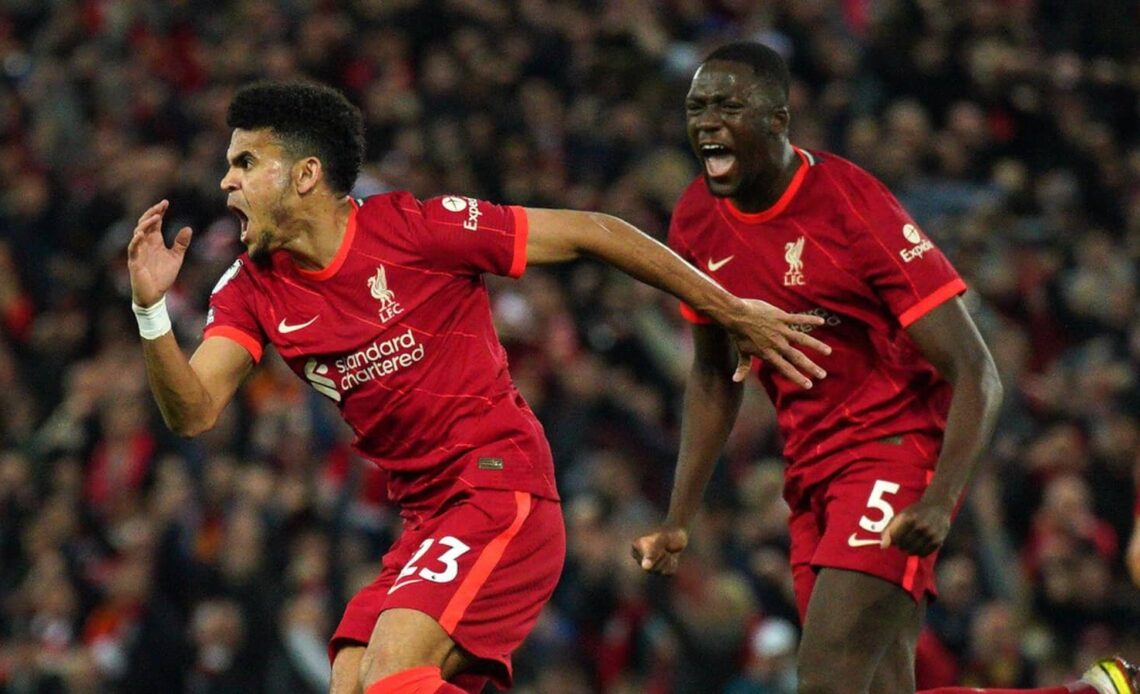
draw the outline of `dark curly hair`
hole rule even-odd
[[[719,47],[711,52],[701,64],[713,61],[724,61],[735,62],[750,66],[757,77],[770,86],[775,88],[786,104],[790,88],[790,75],[788,66],[779,53],[764,44],[753,42],[734,42]]]
[[[337,194],[348,194],[354,185],[362,164],[364,153],[363,121],[360,111],[340,92],[328,86],[310,82],[282,82],[260,81],[245,86],[238,90],[228,108],[227,124],[230,128],[249,130],[268,128],[280,139],[287,152],[295,158],[314,156],[320,160],[326,173],[329,186]]]

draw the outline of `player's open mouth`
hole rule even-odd
[[[729,148],[719,144],[706,143],[699,146],[699,150],[704,162],[707,175],[711,178],[722,178],[728,175],[733,171],[736,161],[736,157]]]
[[[240,239],[242,243],[245,243],[247,235],[249,223],[249,218],[243,211],[235,206],[231,205],[228,208],[230,212],[236,216],[239,222],[241,232]]]

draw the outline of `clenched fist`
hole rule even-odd
[[[633,542],[631,554],[644,570],[654,574],[673,575],[677,569],[681,552],[686,548],[688,541],[688,530],[675,526],[662,526],[654,531],[638,538]]]

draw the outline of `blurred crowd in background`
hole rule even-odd
[[[364,112],[369,149],[357,196],[404,188],[423,198],[453,192],[513,204],[603,210],[664,239],[671,206],[698,168],[684,141],[683,96],[699,58],[728,39],[759,39],[785,54],[793,71],[791,140],[848,157],[882,179],[949,256],[972,288],[965,297],[999,364],[1008,395],[997,433],[940,561],[939,588],[921,643],[920,685],[1026,686],[1072,679],[1099,655],[1140,656],[1140,591],[1129,582],[1121,557],[1132,529],[1140,429],[1140,6],[1133,0],[233,0],[2,0],[0,15],[0,692],[323,692],[328,686],[326,643],[348,597],[378,572],[378,558],[400,529],[380,472],[355,456],[335,409],[270,355],[259,366],[215,430],[190,441],[166,433],[146,386],[125,265],[125,244],[141,211],[169,198],[168,232],[190,224],[196,235],[169,304],[181,344],[190,351],[201,338],[207,295],[241,248],[218,186],[229,139],[224,112],[235,87],[257,78],[316,78],[341,88]],[[516,661],[516,691],[530,694],[783,694],[794,691],[797,626],[791,591],[780,447],[770,404],[753,382],[678,577],[649,581],[629,557],[629,541],[663,514],[677,445],[679,402],[692,348],[674,300],[591,261],[490,280],[497,321],[517,385],[542,420],[553,447],[568,533],[568,558],[560,587]]]

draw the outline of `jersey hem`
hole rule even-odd
[[[225,338],[237,343],[249,353],[255,363],[259,362],[263,354],[263,347],[258,340],[241,330],[230,326],[218,326],[204,330],[203,339],[207,339],[211,337],[220,337]]]
[[[518,279],[525,272],[527,259],[526,255],[527,242],[529,231],[529,220],[523,207],[516,206],[509,206],[514,218],[514,239],[512,261],[507,276]]]
[[[906,328],[931,311],[948,300],[966,291],[967,287],[961,278],[956,278],[937,289],[901,314],[898,319],[902,327]]]
[[[694,324],[703,325],[713,324],[712,320],[704,316],[682,301],[679,305],[682,317],[687,321]]]

